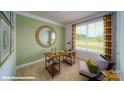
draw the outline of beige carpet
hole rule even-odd
[[[36,78],[32,80],[39,80],[44,81],[48,80],[51,81],[49,80],[54,81],[83,81],[88,80],[88,79],[84,77],[79,74],[79,59],[76,59],[76,63],[72,65],[68,65],[67,63],[61,63],[61,69],[60,74],[58,74],[55,76],[54,76],[53,80],[52,78],[48,71],[46,70],[45,69],[45,63],[43,62],[38,63],[25,67],[18,69],[17,68],[16,75],[18,77],[34,77]]]

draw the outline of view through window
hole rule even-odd
[[[90,22],[88,22],[81,25],[77,25],[76,30],[76,48],[84,49],[87,50],[99,52],[99,53],[103,53],[104,47],[103,43],[104,37],[104,29],[103,20],[101,19],[96,21]]]

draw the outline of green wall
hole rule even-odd
[[[19,65],[33,61],[40,59],[44,57],[43,53],[47,51],[50,51],[50,48],[46,48],[40,47],[36,41],[35,36],[36,31],[38,27],[44,25],[48,25],[54,28],[57,34],[57,40],[55,45],[51,47],[57,47],[58,50],[64,49],[65,45],[65,28],[63,27],[58,26],[37,20],[27,17],[19,15],[17,15],[16,18],[16,45],[17,49],[16,47],[17,55],[17,65]]]

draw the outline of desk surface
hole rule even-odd
[[[54,58],[65,55],[69,53],[74,53],[74,50],[68,51],[67,51],[61,50],[63,51],[51,52],[44,53],[44,55],[50,58],[50,59]]]
[[[61,56],[64,52],[60,52],[62,53],[58,52],[55,53],[49,52],[43,54],[51,59],[54,58]]]

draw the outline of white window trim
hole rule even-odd
[[[100,18],[89,20],[91,21],[84,22],[76,25],[77,27],[83,25],[95,22],[102,20],[103,20],[103,17],[100,17]]]
[[[99,55],[103,53],[101,53],[96,51],[88,50],[81,48],[76,48],[77,51],[80,51],[85,52],[83,51],[88,52],[94,53]]]
[[[88,43],[87,39],[88,41],[88,37],[87,35],[86,37],[86,42],[87,40],[86,44],[86,48],[82,48],[76,47],[76,49],[84,51],[92,52],[98,54],[103,54],[103,52],[99,52],[91,49],[88,49]],[[96,22],[104,19],[103,18],[103,17],[89,21],[81,23],[76,25],[78,27],[82,25],[86,25],[87,34],[88,35],[88,31],[89,33],[88,28],[88,24],[90,24],[94,22]],[[77,44],[76,43],[76,45],[77,45]]]

